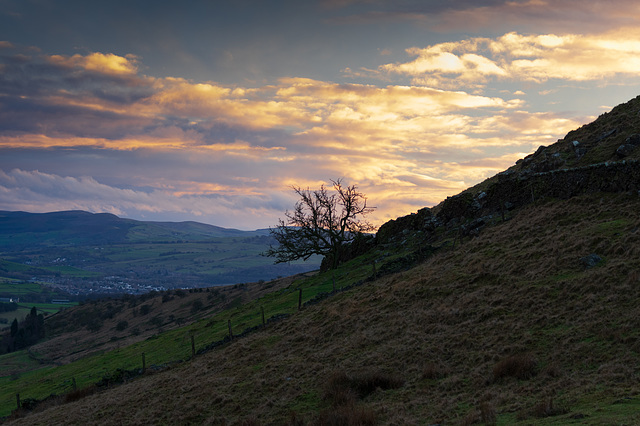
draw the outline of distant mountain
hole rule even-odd
[[[48,213],[37,213],[0,211],[0,247],[18,247],[32,244],[57,246],[72,244],[91,244],[97,241],[104,242],[121,242],[125,240],[129,229],[135,225],[135,221],[120,218],[114,215],[105,213],[95,214],[82,211],[67,211]]]
[[[31,245],[36,235],[39,245],[63,246],[71,244],[122,243],[143,240],[147,241],[178,240],[201,240],[220,237],[245,237],[259,235],[266,235],[269,231],[245,231],[225,228],[191,221],[183,222],[155,222],[124,219],[110,213],[91,213],[84,211],[65,211],[46,213],[32,213],[17,211],[0,211],[0,248],[10,246]]]
[[[0,278],[41,281],[74,293],[135,293],[179,287],[198,287],[267,280],[317,269],[320,261],[316,259],[308,262],[274,265],[273,259],[260,256],[274,241],[267,230],[245,231],[230,229],[194,222],[149,222],[124,219],[108,213],[95,214],[82,211],[69,211],[42,213],[0,211],[0,257],[6,266],[0,269]]]

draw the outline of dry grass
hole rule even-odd
[[[253,420],[266,424],[374,424],[491,423],[507,413],[527,423],[544,416],[570,416],[572,408],[585,401],[605,401],[640,394],[640,315],[639,257],[629,255],[640,252],[640,197],[621,194],[592,196],[540,204],[522,210],[512,220],[482,232],[479,236],[435,257],[409,272],[388,276],[310,306],[282,322],[161,373],[150,375],[70,403],[16,420],[14,424],[147,424],[151,418],[155,424],[233,424]],[[594,252],[604,258],[604,263],[586,270],[579,259]],[[403,381],[400,387],[380,385],[380,377]],[[344,418],[359,419],[360,423],[350,423]],[[372,371],[377,380],[367,379]]]
[[[264,284],[254,283],[205,289],[175,290],[147,295],[144,300],[139,298],[100,300],[57,313],[54,321],[47,322],[57,324],[56,328],[48,330],[49,338],[33,347],[33,352],[38,353],[41,360],[53,364],[66,364],[95,352],[117,349],[146,339],[155,334],[182,327],[202,318],[229,307],[233,303],[240,303],[253,300],[267,293],[288,287],[294,281],[307,274],[300,275],[274,280]],[[99,330],[93,331],[74,323],[74,312],[85,310],[92,312],[105,312],[110,308],[114,313],[111,318],[105,318]],[[147,306],[149,313],[141,314],[141,306]],[[118,325],[124,323],[128,324],[123,329]],[[202,308],[194,310],[194,303]]]

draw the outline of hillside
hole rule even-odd
[[[283,424],[293,416],[308,421],[334,411],[331,405],[354,399],[359,415],[374,418],[381,424],[455,423],[480,415],[510,423],[518,419],[528,422],[548,416],[548,420],[600,423],[601,416],[637,424],[640,405],[640,315],[640,220],[637,214],[640,204],[638,195],[599,195],[539,203],[525,208],[510,221],[485,230],[479,236],[404,273],[390,275],[311,306],[282,323],[202,355],[192,361],[72,403],[29,416],[15,424],[85,423],[119,424],[126,412],[128,424],[144,424],[150,419],[162,423],[240,424],[242,420],[259,419],[262,424]],[[335,395],[368,380],[378,383],[361,396]],[[590,269],[580,260],[595,252],[604,260]],[[403,383],[392,388],[384,391],[385,383]],[[338,380],[345,373],[352,381]]]
[[[247,425],[352,424],[640,424],[640,168],[635,134],[640,134],[640,98],[635,99],[524,159],[505,172],[435,206],[384,224],[366,248],[355,250],[336,273],[340,292],[290,312],[286,318],[234,340],[203,350],[187,361],[166,365],[118,385],[87,389],[71,398],[54,399],[30,412],[15,412],[10,424],[243,424]],[[225,319],[244,315],[242,306],[220,306],[205,315],[220,313],[198,327],[202,330],[226,325]],[[277,293],[285,294],[329,282],[331,274],[322,274],[297,281]],[[269,293],[261,293],[259,303],[266,304]],[[253,312],[259,306],[243,300]]]
[[[42,214],[0,211],[0,282],[37,281],[49,287],[75,295],[138,293],[175,288],[205,287],[267,280],[317,269],[320,260],[274,265],[273,260],[260,255],[273,243],[268,230],[244,231],[229,229],[193,222],[145,222],[125,219],[109,214],[96,214],[80,211],[55,212]]]

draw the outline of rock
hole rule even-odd
[[[637,146],[632,144],[627,144],[625,143],[617,148],[616,153],[616,155],[622,158],[626,157],[632,154],[635,150]]]
[[[571,146],[573,147],[576,158],[579,159],[586,154],[587,150],[579,141],[575,140],[571,142]]]
[[[598,265],[602,260],[602,258],[596,254],[591,254],[589,255],[584,257],[580,259],[580,262],[588,269],[592,268]]]
[[[598,139],[598,141],[600,141],[610,136],[614,135],[617,131],[617,129],[613,129],[611,130],[610,130],[601,134],[601,135]]]
[[[538,147],[538,148],[533,155],[536,156],[543,154],[547,147],[543,145],[542,145]]]
[[[380,227],[376,235],[379,243],[385,244],[397,239],[401,239],[410,233],[421,230],[429,232],[433,230],[439,223],[432,215],[430,208],[423,208],[412,214],[388,221]]]
[[[640,145],[640,135],[638,134],[633,134],[625,140],[625,144],[636,145]]]

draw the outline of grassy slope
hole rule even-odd
[[[637,308],[640,304],[640,200],[637,195],[596,195],[564,201],[550,201],[523,209],[510,221],[485,230],[477,237],[409,271],[381,278],[308,307],[287,320],[163,372],[152,374],[108,391],[17,420],[16,424],[39,424],[62,423],[143,424],[154,418],[155,423],[231,424],[258,419],[263,424],[284,424],[294,416],[304,424],[340,412],[353,418],[374,419],[380,424],[470,423],[475,420],[495,418],[498,424],[578,424],[631,424],[640,422],[640,318]],[[404,382],[400,388],[377,390],[362,398],[341,398],[355,401],[355,406],[335,405],[324,396],[336,387],[335,372],[343,372],[357,379],[367,376]],[[524,369],[526,378],[495,377],[506,371],[499,363],[514,355],[526,355],[515,363]],[[595,267],[587,270],[579,259],[594,252],[605,260]]]

